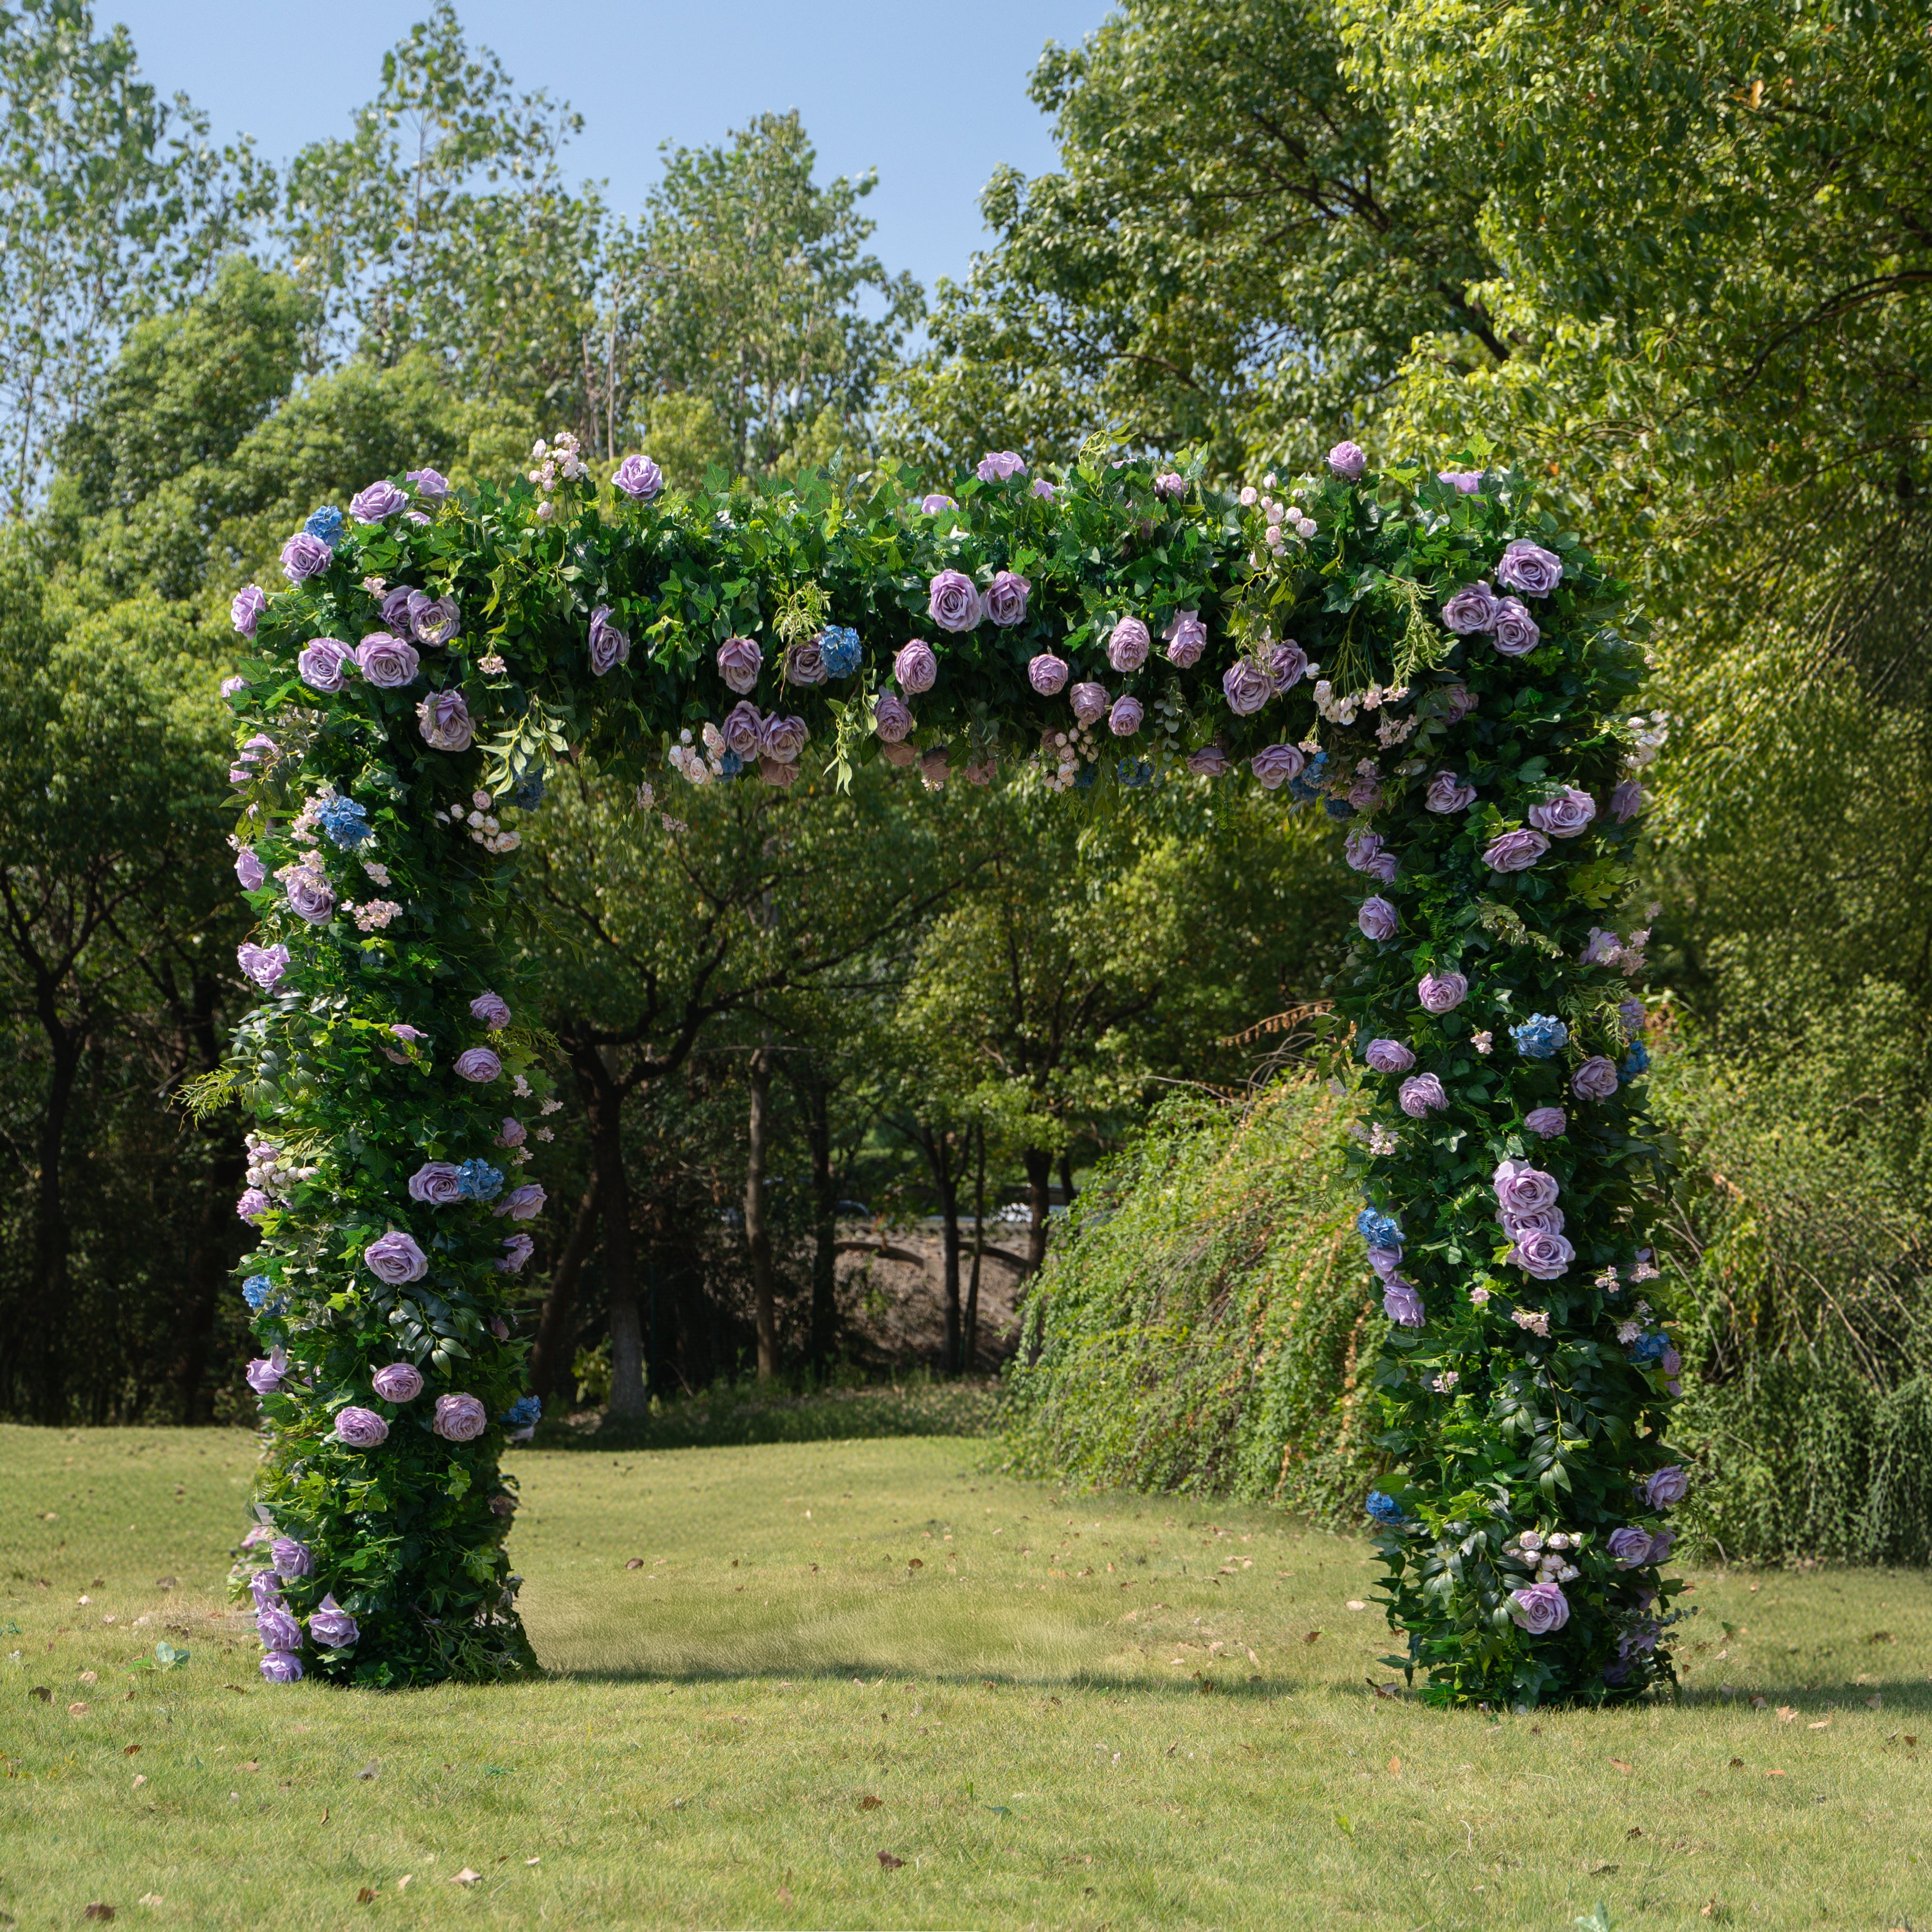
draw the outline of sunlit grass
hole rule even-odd
[[[246,1492],[252,1442],[208,1432],[0,1431],[1,1909],[22,1927],[74,1927],[97,1900],[128,1922],[284,1929],[355,1925],[1567,1928],[1602,1898],[1616,1925],[1904,1925],[1932,1918],[1925,1778],[1932,1742],[1932,1632],[1926,1576],[1895,1572],[1700,1575],[1685,1701],[1610,1715],[1447,1716],[1370,1692],[1384,1648],[1364,1548],[1255,1511],[1142,1498],[1071,1496],[987,1474],[988,1444],[925,1438],[601,1456],[580,1450],[519,1456],[526,1506],[512,1546],[547,1682],[509,1690],[369,1695],[259,1684],[252,1633],[219,1594]],[[160,1639],[190,1652],[183,1666],[129,1676]]]

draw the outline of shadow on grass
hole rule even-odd
[[[1353,1692],[1322,1679],[1264,1676],[1191,1678],[1178,1682],[1076,1668],[1066,1672],[943,1672],[857,1656],[790,1669],[782,1680],[770,1671],[738,1672],[718,1668],[656,1670],[643,1666],[547,1670],[545,1675],[552,1682],[592,1684],[722,1685],[745,1683],[748,1676],[783,1682],[792,1688],[869,1688],[911,1681],[922,1686],[962,1690],[978,1689],[1045,1694],[1072,1690],[1177,1702],[1212,1696],[1264,1702],[1286,1694],[1326,1688],[1367,1699],[1372,1694],[1366,1683]]]

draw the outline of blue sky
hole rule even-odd
[[[818,149],[821,178],[877,167],[880,184],[866,206],[878,226],[872,246],[890,270],[909,269],[928,290],[938,275],[962,276],[984,237],[976,196],[994,166],[1008,160],[1030,175],[1053,165],[1050,128],[1025,94],[1026,78],[1046,41],[1077,42],[1105,17],[1106,0],[962,0],[952,5],[849,0],[838,6],[768,0],[458,0],[470,38],[493,46],[518,85],[568,99],[585,117],[585,132],[569,152],[575,176],[608,178],[616,206],[633,208],[658,173],[658,143],[712,144],[759,111],[797,107]],[[266,158],[282,161],[309,140],[346,131],[349,112],[376,91],[381,54],[429,8],[340,0],[323,9],[266,5],[250,0],[95,0],[97,29],[119,20],[130,30],[146,76],[166,94],[183,90],[212,118],[218,135],[253,134]]]

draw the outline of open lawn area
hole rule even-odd
[[[1612,1714],[1441,1715],[1369,1688],[1390,1682],[1366,1548],[1255,1510],[1172,1499],[1068,1494],[992,1475],[985,1440],[918,1437],[610,1454],[580,1448],[514,1454],[526,1503],[512,1545],[544,1683],[382,1696],[260,1683],[250,1621],[226,1605],[222,1583],[244,1518],[254,1439],[238,1432],[0,1430],[0,1924],[72,1928],[98,1903],[124,1923],[189,1927],[519,1926],[1564,1928],[1602,1901],[1616,1927],[1932,1924],[1932,1591],[1922,1573],[1698,1574],[1683,1702]],[[146,1669],[158,1641],[189,1654],[171,1669]]]

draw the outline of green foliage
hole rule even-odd
[[[1093,1171],[1028,1300],[1020,1354],[1007,1373],[1003,1439],[1014,1470],[1072,1482],[1264,1501],[1353,1525],[1376,1460],[1364,1407],[1369,1364],[1388,1324],[1366,1298],[1342,1155],[1350,1109],[1305,1075],[1279,1081],[1244,1106],[1186,1097],[1168,1101],[1124,1150]]]

